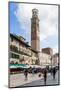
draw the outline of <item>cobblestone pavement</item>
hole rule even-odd
[[[48,76],[47,79],[46,85],[58,85],[59,84],[59,80],[58,73],[59,75],[58,71],[56,74],[56,78],[54,80],[53,77],[54,76],[50,75]],[[44,85],[44,79],[42,77],[42,79],[34,81],[33,81],[30,83],[23,85],[24,86],[35,86],[40,85],[38,86],[43,85]]]
[[[44,85],[44,81],[43,76],[42,74],[41,77],[38,77],[39,73],[38,74],[32,75],[33,74],[28,74],[28,80],[25,80],[24,74],[18,74],[10,75],[10,87],[16,87],[29,86],[35,86],[40,85],[38,86],[43,85]],[[55,80],[53,80],[53,76],[50,74],[48,74],[47,79],[46,85],[53,85],[58,84],[58,73],[57,71]]]
[[[34,74],[28,74],[28,78],[29,79],[25,80],[25,77],[23,73],[19,74],[16,74],[10,75],[10,87],[14,87],[26,84],[27,83],[29,83],[33,81],[38,80],[42,78],[43,78],[42,74],[40,78],[38,77],[39,73],[37,74],[32,75]]]

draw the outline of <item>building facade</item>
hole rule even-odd
[[[35,63],[37,59],[37,52],[31,49],[31,47],[23,40],[21,39],[23,38],[20,38],[16,35],[10,34],[10,63],[16,64],[14,63],[22,64],[20,63],[25,64],[30,64],[28,65],[32,64],[36,64]]]
[[[53,51],[52,48],[48,47],[46,48],[42,48],[42,52],[48,54],[52,56],[53,55]]]
[[[41,52],[40,53],[40,65],[43,66],[47,66],[51,65],[51,55]]]
[[[59,55],[60,54],[56,53],[52,56],[52,65],[54,66],[58,66],[59,64]]]

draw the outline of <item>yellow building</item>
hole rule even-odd
[[[31,49],[31,48],[28,44],[23,37],[20,37],[16,35],[10,34],[10,63],[15,63],[22,64],[20,63],[25,64],[30,64],[28,65],[33,64],[35,64],[36,60],[38,59],[37,54],[37,52],[36,51]]]

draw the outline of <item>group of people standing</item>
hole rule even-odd
[[[43,71],[44,83],[45,86],[46,84],[48,71],[46,67]],[[53,77],[53,79],[55,79],[56,69],[55,67],[51,69],[51,74]],[[29,74],[28,69],[26,69],[24,70],[25,80],[29,79],[28,78],[28,72]],[[34,74],[34,70],[33,69],[32,74]]]
[[[45,68],[43,73],[44,81],[45,86],[46,84],[47,78],[48,70],[46,69]],[[51,69],[51,74],[53,77],[53,79],[55,79],[56,71],[57,71],[55,67]]]

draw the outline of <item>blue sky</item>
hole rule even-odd
[[[24,32],[24,29],[21,27],[22,23],[20,24],[17,19],[16,15],[14,13],[17,9],[17,4],[15,3],[10,3],[10,33],[12,33],[18,35],[23,36],[26,40],[27,41],[30,43],[31,42],[31,38],[30,35],[27,35],[27,32]]]
[[[39,26],[40,32],[40,47],[42,48],[49,47],[53,48],[54,52],[57,52],[58,50],[58,6],[46,5],[42,5],[30,4],[32,5],[26,4],[10,3],[10,33],[13,33],[24,37],[26,40],[27,41],[28,41],[30,45],[31,43],[31,24],[32,10],[33,8],[37,8],[39,12],[38,16],[40,20]]]

